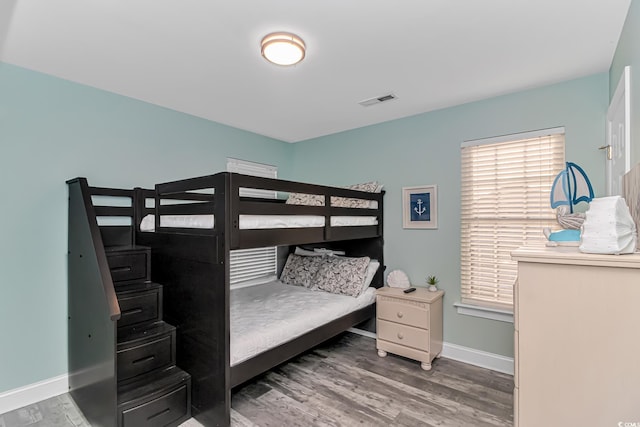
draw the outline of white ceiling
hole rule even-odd
[[[0,0],[0,60],[285,141],[294,142],[499,95],[554,83],[608,70],[631,0],[182,0]],[[303,38],[307,46],[307,58],[295,67],[280,67],[267,63],[260,55],[259,42],[263,36],[272,31],[291,31]],[[393,92],[399,99],[365,108],[357,102]]]

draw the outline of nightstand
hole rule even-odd
[[[413,292],[404,294],[403,289],[384,287],[377,290],[377,313],[376,322],[377,338],[376,345],[379,357],[385,357],[388,352],[410,358],[421,362],[422,369],[431,370],[431,363],[434,358],[439,357],[442,350],[442,303],[444,291],[431,292],[424,288],[419,287]]]

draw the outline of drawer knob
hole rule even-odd
[[[397,311],[397,316],[398,318],[402,318],[403,316],[403,312],[399,311],[398,313]]]
[[[398,339],[402,340],[404,337],[402,333],[398,332],[397,335]]]

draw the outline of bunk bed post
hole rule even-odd
[[[323,208],[325,221],[324,232],[324,237],[325,241],[329,241],[332,239],[331,226],[331,198],[327,193],[324,196],[324,210]]]
[[[238,204],[234,203],[229,203],[230,198],[239,198],[239,191],[240,189],[239,180],[234,178],[238,175],[231,173],[225,174],[227,183],[226,187],[227,193],[225,200],[225,205],[228,206],[226,213],[230,216],[224,216],[227,220],[225,233],[228,237],[230,246],[227,248],[237,247],[240,245],[239,222],[240,209]]]
[[[228,266],[229,258],[229,224],[226,219],[229,215],[229,180],[227,172],[214,175],[177,182],[156,185],[155,196],[155,232],[142,232],[137,228],[137,243],[151,247],[152,280],[164,284],[164,314],[166,321],[176,326],[177,364],[192,376],[192,415],[205,426],[230,426],[231,389],[230,382],[230,350]],[[163,198],[171,199],[172,195],[185,199],[190,193],[198,201],[213,200],[214,229],[201,233],[190,233],[159,227]],[[214,189],[214,196],[207,198],[191,190]]]
[[[140,225],[143,217],[144,217],[145,205],[145,199],[144,190],[138,186],[133,189],[133,218],[132,231],[133,237],[132,241],[133,245],[136,245],[137,239],[136,235],[139,230]]]
[[[231,403],[231,392],[232,386],[231,379],[230,356],[230,298],[231,294],[230,289],[230,262],[231,236],[236,236],[239,234],[232,232],[232,227],[237,226],[239,230],[239,224],[232,224],[236,217],[232,216],[231,209],[234,204],[231,203],[231,197],[239,197],[239,188],[235,188],[233,184],[232,174],[228,173],[222,173],[219,184],[216,187],[216,191],[221,191],[218,200],[220,201],[224,200],[224,203],[216,203],[215,212],[215,218],[224,218],[224,221],[219,223],[217,243],[218,261],[224,265],[219,278],[223,280],[224,298],[224,340],[223,339],[224,366],[222,370],[224,374],[224,407],[220,409],[226,427],[230,425]],[[231,221],[227,220],[231,217]]]
[[[215,322],[211,325],[213,334],[211,338],[216,345],[214,354],[209,357],[214,362],[209,375],[204,381],[207,392],[201,400],[203,404],[200,414],[195,417],[206,426],[230,426],[231,400],[230,359],[230,299],[229,276],[229,260],[230,236],[238,233],[232,233],[231,204],[229,198],[233,195],[231,173],[218,173],[211,177],[214,190],[214,216],[215,220],[214,229],[217,268],[214,279],[215,287],[214,301],[217,306],[213,307],[217,312]]]

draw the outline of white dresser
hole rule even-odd
[[[597,426],[640,425],[640,254],[620,255],[600,255],[580,253],[577,248],[557,247],[519,248],[512,253],[512,258],[518,261],[518,282],[514,296],[515,358],[514,423],[516,427]]]

